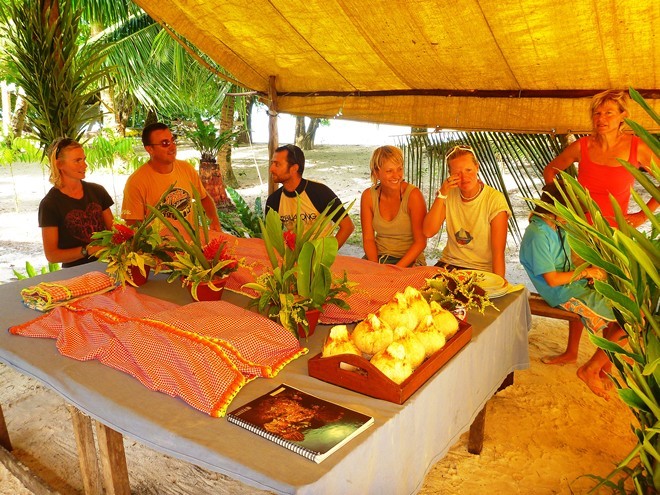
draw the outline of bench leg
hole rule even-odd
[[[106,495],[131,495],[122,434],[121,434],[97,421],[96,428],[99,446],[101,462],[106,493]]]
[[[0,446],[4,447],[10,453],[13,449],[10,439],[9,433],[6,424],[4,416],[1,405],[0,406]]]

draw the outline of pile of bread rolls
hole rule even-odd
[[[352,354],[363,356],[395,383],[399,384],[406,380],[424,360],[442,348],[458,329],[458,322],[454,315],[435,302],[428,303],[417,289],[408,286],[404,291],[397,294],[374,314],[370,314],[349,333],[345,324],[332,327],[322,350],[322,358],[340,354]]]

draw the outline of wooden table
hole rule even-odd
[[[485,315],[471,314],[469,320],[473,327],[473,339],[429,381],[403,405],[378,400],[319,381],[307,375],[307,359],[318,353],[329,327],[321,326],[307,344],[311,353],[289,364],[275,379],[256,379],[241,390],[230,407],[237,407],[270,390],[277,384],[285,383],[373,416],[375,425],[318,465],[220,418],[212,418],[193,409],[179,399],[148,390],[132,377],[96,362],[81,362],[60,356],[52,340],[24,338],[0,331],[0,360],[23,373],[36,378],[58,393],[70,404],[76,431],[86,493],[102,493],[102,479],[107,493],[130,494],[122,441],[123,434],[156,450],[221,473],[253,486],[279,493],[413,493],[421,487],[427,470],[438,461],[469,427],[504,380],[514,371],[529,368],[527,335],[531,322],[527,290],[495,300],[500,312],[488,310]],[[3,329],[36,318],[39,314],[21,305],[19,290],[36,282],[32,279],[0,286],[0,299],[7,302],[1,318]],[[176,284],[167,284],[162,276],[157,276],[140,289],[145,293],[182,304],[190,302],[188,293]],[[38,280],[69,278],[90,269],[102,269],[103,265],[90,264],[42,276]],[[101,470],[99,474],[92,434],[92,422],[97,424]],[[241,296],[228,293],[224,300],[241,303]],[[0,424],[0,440],[4,437]]]

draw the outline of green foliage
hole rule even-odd
[[[102,79],[108,74],[108,69],[102,67],[106,44],[79,44],[81,34],[80,25],[81,11],[74,11],[70,2],[59,2],[57,14],[51,17],[51,7],[43,9],[40,0],[15,0],[1,10],[6,29],[5,35],[9,41],[7,54],[11,60],[15,79],[25,92],[25,97],[31,107],[28,117],[33,129],[44,149],[57,138],[66,136],[79,140],[88,124],[99,116],[95,95],[99,91]]]
[[[551,212],[564,220],[564,229],[568,232],[570,247],[588,262],[608,272],[607,282],[595,281],[594,288],[611,302],[618,323],[626,333],[628,349],[595,335],[590,335],[591,340],[604,350],[616,368],[618,374],[612,376],[620,397],[630,408],[638,423],[631,427],[639,443],[607,478],[594,478],[600,482],[592,491],[605,487],[626,494],[623,483],[612,481],[616,475],[622,474],[632,479],[636,493],[640,495],[657,492],[660,488],[660,322],[659,314],[660,302],[660,238],[659,217],[650,212],[638,194],[633,194],[634,201],[645,212],[653,227],[650,234],[642,233],[629,225],[616,201],[612,200],[618,228],[613,229],[604,219],[599,208],[580,184],[570,175],[562,173],[564,185],[559,189],[567,204],[543,205]],[[635,176],[651,196],[660,201],[660,191],[657,184],[660,179],[660,168],[652,162],[650,173],[655,182],[646,178],[633,166],[621,160],[622,165]],[[660,141],[633,122],[626,121],[652,149],[658,149]],[[639,103],[643,101],[636,92],[631,91],[632,98]],[[589,214],[592,221],[588,223],[585,213]]]
[[[237,237],[262,238],[261,229],[262,205],[261,198],[257,197],[255,201],[254,209],[252,210],[244,199],[237,191],[230,187],[226,187],[226,191],[235,206],[235,212],[228,212],[221,210],[218,211],[220,221],[224,230]]]
[[[330,235],[334,216],[342,206],[332,209],[330,204],[306,230],[300,214],[300,203],[298,199],[298,211],[294,228],[290,231],[283,229],[279,214],[273,210],[269,210],[264,221],[260,220],[263,240],[273,270],[260,275],[255,282],[243,285],[247,288],[256,291],[258,295],[251,301],[250,306],[256,306],[260,312],[271,318],[278,318],[281,324],[299,338],[299,324],[303,331],[303,336],[308,336],[309,325],[305,312],[312,309],[322,310],[323,304],[334,304],[345,309],[350,309],[344,298],[352,293],[352,283],[348,281],[346,273],[341,277],[334,277],[331,272],[331,268],[337,256],[338,246],[336,238]]]
[[[239,130],[229,129],[222,132],[218,131],[212,119],[203,119],[199,113],[195,113],[194,122],[190,123],[184,122],[177,125],[176,130],[183,133],[184,136],[191,141],[195,149],[200,152],[201,161],[210,162],[215,162],[217,154],[223,146],[233,141],[240,132]]]
[[[25,266],[25,274],[19,272],[15,269],[12,270],[17,279],[21,280],[34,277],[41,274],[51,273],[60,269],[59,263],[48,263],[48,265],[37,269],[28,261],[26,261]]]
[[[131,163],[138,158],[135,152],[135,148],[138,143],[136,139],[132,138],[118,136],[112,129],[103,129],[103,131],[87,143],[86,150],[86,154],[87,162],[92,171],[101,168],[107,168],[114,171],[115,160],[118,159],[124,163],[124,170],[129,172]]]

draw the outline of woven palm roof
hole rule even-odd
[[[637,88],[660,112],[660,35],[655,35],[660,18],[660,0],[567,1],[563,0],[156,0],[136,0],[146,12],[202,50],[230,73],[241,86],[259,92],[265,102],[275,102],[278,111],[292,114],[428,127],[525,132],[586,132],[590,131],[589,100],[594,93],[609,88]],[[650,128],[658,129],[633,103],[631,116]]]

